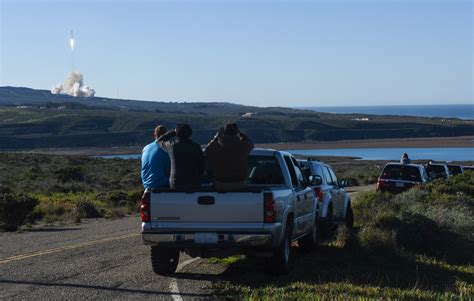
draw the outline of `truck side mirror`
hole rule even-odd
[[[342,179],[343,180],[339,180],[339,187],[343,188],[346,187],[350,186],[351,185],[351,181],[350,180]]]
[[[310,176],[309,177],[309,183],[312,185],[322,185],[322,177],[318,175],[312,175]]]

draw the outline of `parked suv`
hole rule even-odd
[[[323,162],[310,160],[297,160],[303,172],[307,176],[311,188],[313,189],[318,200],[319,220],[321,224],[320,228],[323,235],[328,236],[331,234],[333,228],[339,224],[344,224],[349,228],[353,227],[353,214],[351,206],[351,201],[349,195],[344,189],[344,187],[347,182],[343,180],[339,181],[331,167]]]
[[[464,173],[463,167],[459,165],[449,164],[447,165],[450,175],[453,176]]]
[[[445,179],[446,179],[450,176],[449,170],[446,164],[442,163],[435,163],[429,162],[426,166],[426,170],[428,174],[430,180]]]
[[[383,169],[377,181],[376,188],[377,191],[385,191],[393,193],[399,193],[404,191],[416,185],[420,185],[426,183],[429,179],[425,169],[422,165],[413,164],[393,163],[387,163]]]

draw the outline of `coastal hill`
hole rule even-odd
[[[470,120],[400,116],[382,116],[358,114],[333,114],[279,107],[257,107],[234,104],[227,102],[184,102],[144,101],[104,98],[100,97],[84,98],[77,98],[65,95],[52,95],[49,91],[15,87],[0,87],[0,150],[46,148],[131,146],[142,145],[150,141],[153,128],[158,124],[163,124],[171,129],[179,122],[189,122],[193,128],[193,139],[200,143],[205,143],[211,139],[218,128],[229,122],[236,122],[257,143],[267,143],[364,139],[474,136],[474,121]]]

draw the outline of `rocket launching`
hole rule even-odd
[[[74,42],[73,30],[71,30],[70,43],[71,52],[72,51],[74,51],[74,44],[75,40]]]
[[[86,85],[83,85],[83,76],[81,73],[74,71],[74,48],[75,42],[73,33],[72,29],[69,42],[71,50],[71,65],[72,69],[71,72],[63,84],[59,84],[50,90],[52,94],[64,94],[69,95],[75,97],[93,97],[95,93],[95,90]]]

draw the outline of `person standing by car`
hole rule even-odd
[[[171,163],[170,184],[170,188],[175,189],[185,189],[198,187],[205,168],[205,162],[203,153],[200,145],[192,141],[190,138],[192,134],[192,129],[189,124],[177,124],[176,129],[169,131],[157,140],[158,144],[168,153]]]
[[[245,179],[247,175],[248,161],[249,152],[254,148],[254,144],[246,135],[239,131],[236,123],[228,123],[225,127],[220,129],[214,138],[210,141],[205,150],[205,154],[207,159],[208,165],[207,170],[213,180],[214,187],[219,190],[231,190],[241,188],[245,186]]]
[[[145,146],[142,151],[141,164],[141,178],[145,190],[155,188],[169,187],[170,160],[168,154],[161,148],[156,140],[166,132],[166,128],[162,125],[160,125],[155,128],[153,135],[155,141]]]

